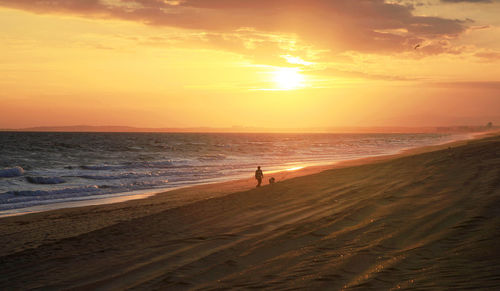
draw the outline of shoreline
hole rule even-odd
[[[23,208],[18,208],[0,211],[0,219],[8,217],[26,215],[50,211],[56,211],[62,209],[66,209],[115,204],[131,201],[151,198],[157,195],[166,195],[171,192],[197,187],[224,185],[228,183],[234,183],[238,184],[244,182],[254,181],[254,178],[248,178],[251,174],[244,177],[241,175],[233,176],[217,181],[208,182],[204,181],[187,185],[168,188],[148,189],[101,195],[97,198],[91,196],[86,199],[75,198],[75,201],[70,200],[48,204],[44,204]],[[266,171],[266,176],[273,173],[278,182],[291,178],[310,174],[329,169],[336,164],[343,161],[337,162],[314,163],[314,165],[297,167],[293,167],[289,169]],[[298,173],[292,175],[288,174],[293,171]],[[263,186],[267,185],[267,182],[263,181]]]
[[[0,219],[7,217],[18,216],[69,208],[78,208],[120,203],[142,199],[147,199],[159,195],[165,195],[170,192],[192,187],[197,187],[214,184],[236,183],[250,180],[240,175],[236,175],[217,181],[209,182],[203,181],[187,185],[168,188],[148,189],[139,190],[101,195],[98,197],[86,197],[85,199],[77,198],[64,201],[27,207],[4,210],[0,211]],[[412,154],[431,151],[440,147],[476,139],[496,133],[494,132],[477,132],[460,135],[462,138],[431,145],[413,147],[401,149],[394,153],[390,153],[343,160],[311,163],[286,169],[266,171],[266,175],[275,174],[277,182],[290,178],[308,175],[318,172],[335,168],[360,164],[405,156],[407,154]],[[274,168],[284,168],[284,165],[278,165]],[[293,171],[296,172],[293,176],[288,174]],[[267,185],[265,178],[263,185]],[[300,164],[291,162],[291,164]],[[247,176],[251,177],[251,173]]]
[[[184,188],[144,199],[104,205],[62,209],[2,218],[0,226],[0,269],[0,289],[81,289],[121,290],[132,288],[145,290],[241,288],[280,289],[358,289],[387,290],[400,288],[439,289],[494,289],[500,277],[498,266],[500,254],[497,247],[500,203],[500,135],[493,133],[480,139],[456,141],[450,144],[413,149],[398,155],[369,158],[337,164],[324,171],[308,169],[309,175],[290,177],[279,183],[256,188],[253,179]]]

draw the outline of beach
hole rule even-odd
[[[0,290],[28,289],[175,290],[202,289],[209,290],[222,288],[347,290],[438,289],[495,289],[500,287],[499,250],[496,243],[500,237],[500,138],[498,134],[479,139],[416,149],[396,155],[355,160],[334,165],[273,173],[279,183],[256,188],[254,179],[241,180],[183,188],[144,199],[112,204],[62,209],[0,219]],[[264,171],[265,181],[270,177]]]

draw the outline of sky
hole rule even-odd
[[[19,128],[39,126],[99,125],[118,125],[142,127],[235,127],[297,128],[359,126],[437,126],[500,123],[500,0],[154,0],[0,0],[0,128]]]

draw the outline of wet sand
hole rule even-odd
[[[500,250],[497,246],[500,236],[500,139],[499,135],[481,139],[419,149],[388,157],[372,158],[342,163],[330,168],[314,167],[298,171],[272,174],[280,182],[256,189],[251,179],[179,189],[145,199],[114,204],[65,209],[0,219],[0,289],[96,289],[113,290],[132,289],[147,290],[239,288],[359,290],[418,289],[500,289]]]

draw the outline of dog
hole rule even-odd
[[[269,180],[269,184],[274,184],[275,182],[275,178],[273,177],[272,176]]]

